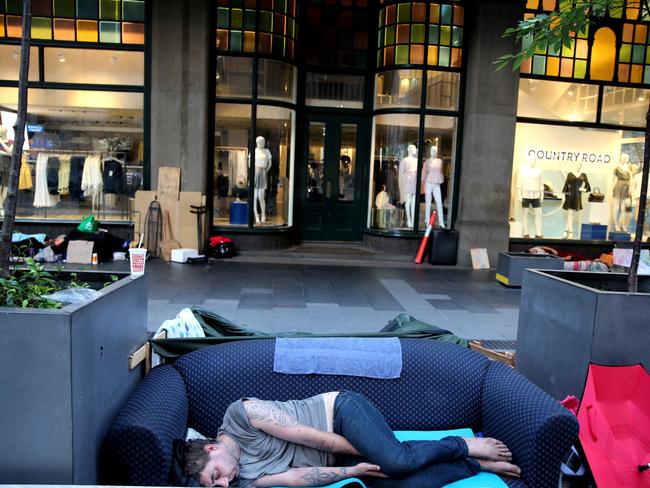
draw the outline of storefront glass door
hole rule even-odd
[[[366,160],[365,145],[361,143],[363,137],[360,119],[354,117],[314,116],[307,119],[305,139],[305,152],[301,169],[301,226],[303,240],[329,240],[352,241],[361,239],[361,180],[363,176],[362,162]]]

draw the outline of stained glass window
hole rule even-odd
[[[295,45],[297,33],[296,16],[296,0],[217,0],[216,31],[216,38],[217,50],[233,53],[253,53],[266,54],[295,60]]]
[[[607,16],[601,20],[597,19],[585,32],[573,33],[571,45],[557,48],[550,46],[544,50],[538,50],[532,58],[523,62],[521,68],[521,73],[556,78],[583,80],[612,81],[621,83],[650,84],[650,22],[637,0],[620,0],[608,9]],[[525,18],[530,18],[535,15],[550,12],[557,8],[563,8],[563,4],[569,0],[528,0]],[[530,43],[530,39],[523,39],[524,49]]]
[[[385,67],[397,65],[424,65],[460,68],[462,63],[464,12],[462,5],[454,2],[447,3],[411,2],[391,2],[384,0],[379,10],[377,67]]]
[[[368,64],[369,16],[366,1],[352,0],[344,0],[324,2],[317,0],[309,0],[305,3],[306,25],[309,35],[300,40],[306,44],[304,51],[304,64],[317,67],[366,70]]]
[[[32,0],[32,38],[36,40],[49,40],[75,42],[97,42],[111,44],[144,44],[145,0]],[[8,15],[0,15],[0,37],[17,38],[22,36],[22,0],[0,0],[0,12]]]

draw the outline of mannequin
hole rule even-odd
[[[528,230],[528,209],[533,208],[535,231],[535,237],[542,238],[542,210],[541,206],[544,189],[541,170],[537,167],[537,162],[536,158],[529,156],[520,171],[517,186],[518,194],[519,198],[522,203],[523,212],[523,229],[524,237],[530,237]]]
[[[437,146],[431,146],[430,151],[430,157],[424,163],[421,180],[425,188],[425,206],[426,204],[425,220],[428,224],[431,213],[431,196],[433,195],[437,210],[437,224],[444,229],[444,218],[441,185],[444,181],[443,166],[443,161],[438,156],[438,150]]]
[[[12,148],[9,144],[8,136],[8,132],[6,128],[0,126],[0,155],[7,156],[11,156]]]
[[[0,126],[0,205],[3,205],[6,195],[8,184],[12,149],[8,139],[8,132],[6,127]],[[0,208],[0,218],[2,215],[3,209]]]
[[[339,177],[338,198],[341,199],[346,200],[345,191],[349,183],[349,180],[352,174],[352,163],[351,159],[346,150],[340,157],[339,170]]]
[[[620,232],[626,230],[631,217],[631,200],[630,185],[633,172],[629,162],[629,155],[626,153],[622,153],[620,159],[619,165],[615,168],[612,182],[613,188],[612,197],[612,217],[615,230]]]
[[[416,178],[417,170],[417,147],[414,145],[409,145],[407,149],[407,156],[400,161],[399,170],[400,196],[400,201],[405,205],[407,224],[408,227],[412,227],[415,207]]]
[[[267,187],[267,173],[271,166],[272,160],[271,153],[265,146],[265,139],[259,135],[256,139],[255,160],[254,203],[254,212],[256,223],[264,223],[266,220],[265,191]],[[261,219],[258,210],[258,202],[261,210]]]
[[[582,203],[582,193],[592,191],[586,174],[580,172],[583,164],[579,164],[576,170],[577,176],[572,172],[568,174],[563,188],[564,198],[563,209],[567,211],[566,222],[564,237],[569,239],[573,237],[574,221],[577,217],[579,225],[581,221],[581,212],[583,208]]]

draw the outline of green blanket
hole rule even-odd
[[[458,337],[448,331],[418,320],[407,314],[400,314],[393,319],[380,331],[373,333],[356,333],[314,334],[301,332],[281,333],[270,334],[244,326],[236,324],[202,307],[192,307],[191,310],[205,332],[206,338],[160,339],[154,339],[150,341],[155,352],[166,359],[173,359],[192,351],[211,345],[238,340],[284,337],[391,337],[418,338],[448,342],[468,347],[468,341]]]

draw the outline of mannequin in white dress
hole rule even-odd
[[[407,224],[408,227],[412,227],[415,207],[415,200],[417,172],[417,147],[414,145],[409,145],[407,149],[407,156],[400,161],[399,168],[400,201],[405,205]]]
[[[632,205],[630,187],[632,179],[635,173],[629,162],[629,155],[623,152],[620,157],[620,162],[614,170],[612,178],[612,207],[611,212],[614,229],[619,232],[627,230],[631,217]]]
[[[272,157],[270,151],[265,146],[265,139],[260,136],[256,138],[255,161],[254,201],[254,212],[256,223],[263,223],[266,221],[265,196],[265,191],[267,187],[267,174],[272,162]],[[258,211],[258,204],[259,202],[260,211]]]
[[[529,209],[532,208],[534,216],[535,237],[542,237],[542,201],[544,189],[541,170],[537,167],[537,160],[533,157],[528,157],[526,161],[520,169],[517,184],[518,197],[521,202],[523,211],[522,222],[523,220],[523,231],[524,237],[529,237],[528,220]]]
[[[421,180],[425,188],[425,222],[428,223],[431,215],[431,199],[432,195],[436,204],[437,212],[437,224],[444,229],[444,218],[441,185],[444,181],[443,166],[443,161],[438,156],[438,149],[435,145],[430,147],[430,158],[426,159],[424,163]]]

